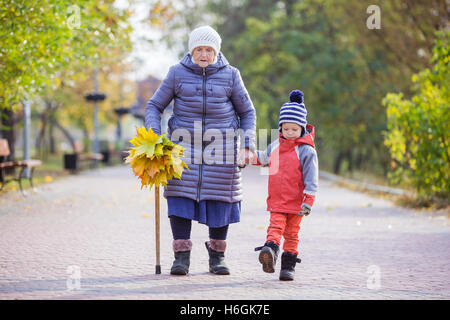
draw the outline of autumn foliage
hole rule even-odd
[[[126,163],[130,163],[134,173],[141,181],[141,189],[145,186],[150,186],[150,188],[154,185],[158,186],[161,185],[166,186],[168,181],[173,178],[181,179],[184,168],[189,168],[180,158],[183,154],[183,148],[169,140],[164,134],[159,136],[152,131],[150,127],[148,131],[144,126],[140,128],[136,127],[137,135],[132,138],[130,142],[133,146],[129,151],[129,156],[125,159]]]
[[[433,67],[420,72],[412,77],[413,83],[412,91],[414,95],[408,99],[401,93],[388,93],[382,102],[387,107],[388,127],[384,142],[389,149],[392,158],[391,167],[392,171],[389,175],[394,182],[403,181],[414,187],[421,197],[429,199],[437,197],[443,199],[450,199],[450,144],[449,140],[450,124],[450,48],[449,44],[450,32],[441,32],[435,42],[432,59]]]

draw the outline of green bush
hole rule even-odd
[[[387,109],[387,126],[388,130],[385,135],[384,143],[389,148],[391,157],[391,170],[389,177],[396,183],[401,183],[413,186],[421,197],[430,198],[439,198],[448,199],[450,195],[450,135],[450,84],[449,65],[450,61],[449,32],[440,32],[437,36],[431,60],[433,67],[420,72],[412,77],[413,84],[412,88],[413,96],[410,100],[404,98],[402,93],[397,94],[389,93],[383,100],[383,104]]]

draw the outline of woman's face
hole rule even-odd
[[[198,65],[203,68],[205,68],[214,61],[215,56],[215,52],[213,48],[208,46],[198,46],[200,47],[196,47],[193,51],[193,56],[194,62]]]

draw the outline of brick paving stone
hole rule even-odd
[[[278,281],[279,263],[274,274],[263,273],[253,248],[263,244],[268,220],[265,203],[267,192],[267,176],[262,175],[259,168],[249,167],[244,169],[243,179],[245,200],[242,205],[241,223],[230,225],[226,261],[231,270],[230,276],[218,276],[208,273],[208,258],[204,243],[208,235],[207,227],[194,222],[192,232],[193,247],[189,276],[170,276],[169,271],[173,259],[172,242],[165,200],[161,200],[161,255],[162,275],[155,275],[154,195],[148,189],[140,190],[140,184],[127,165],[88,171],[44,185],[38,191],[24,198],[18,192],[0,193],[0,299],[263,299],[450,299],[450,230],[447,218],[429,212],[404,209],[395,206],[389,201],[339,187],[322,179],[312,214],[303,219],[300,232],[300,256],[303,262],[297,265],[295,281],[283,282]],[[76,267],[80,272],[78,282],[70,277],[77,278]]]

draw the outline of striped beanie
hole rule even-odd
[[[280,110],[279,125],[281,131],[281,123],[288,122],[295,123],[299,125],[306,131],[307,119],[307,111],[305,106],[303,102],[304,101],[303,96],[303,92],[299,90],[295,90],[290,93],[289,97],[291,102],[283,104]]]
[[[221,38],[219,34],[212,27],[208,26],[203,26],[195,29],[189,34],[189,38],[188,47],[190,53],[192,54],[193,50],[197,47],[202,46],[207,46],[212,47],[215,51],[216,56],[220,52],[221,44]]]

